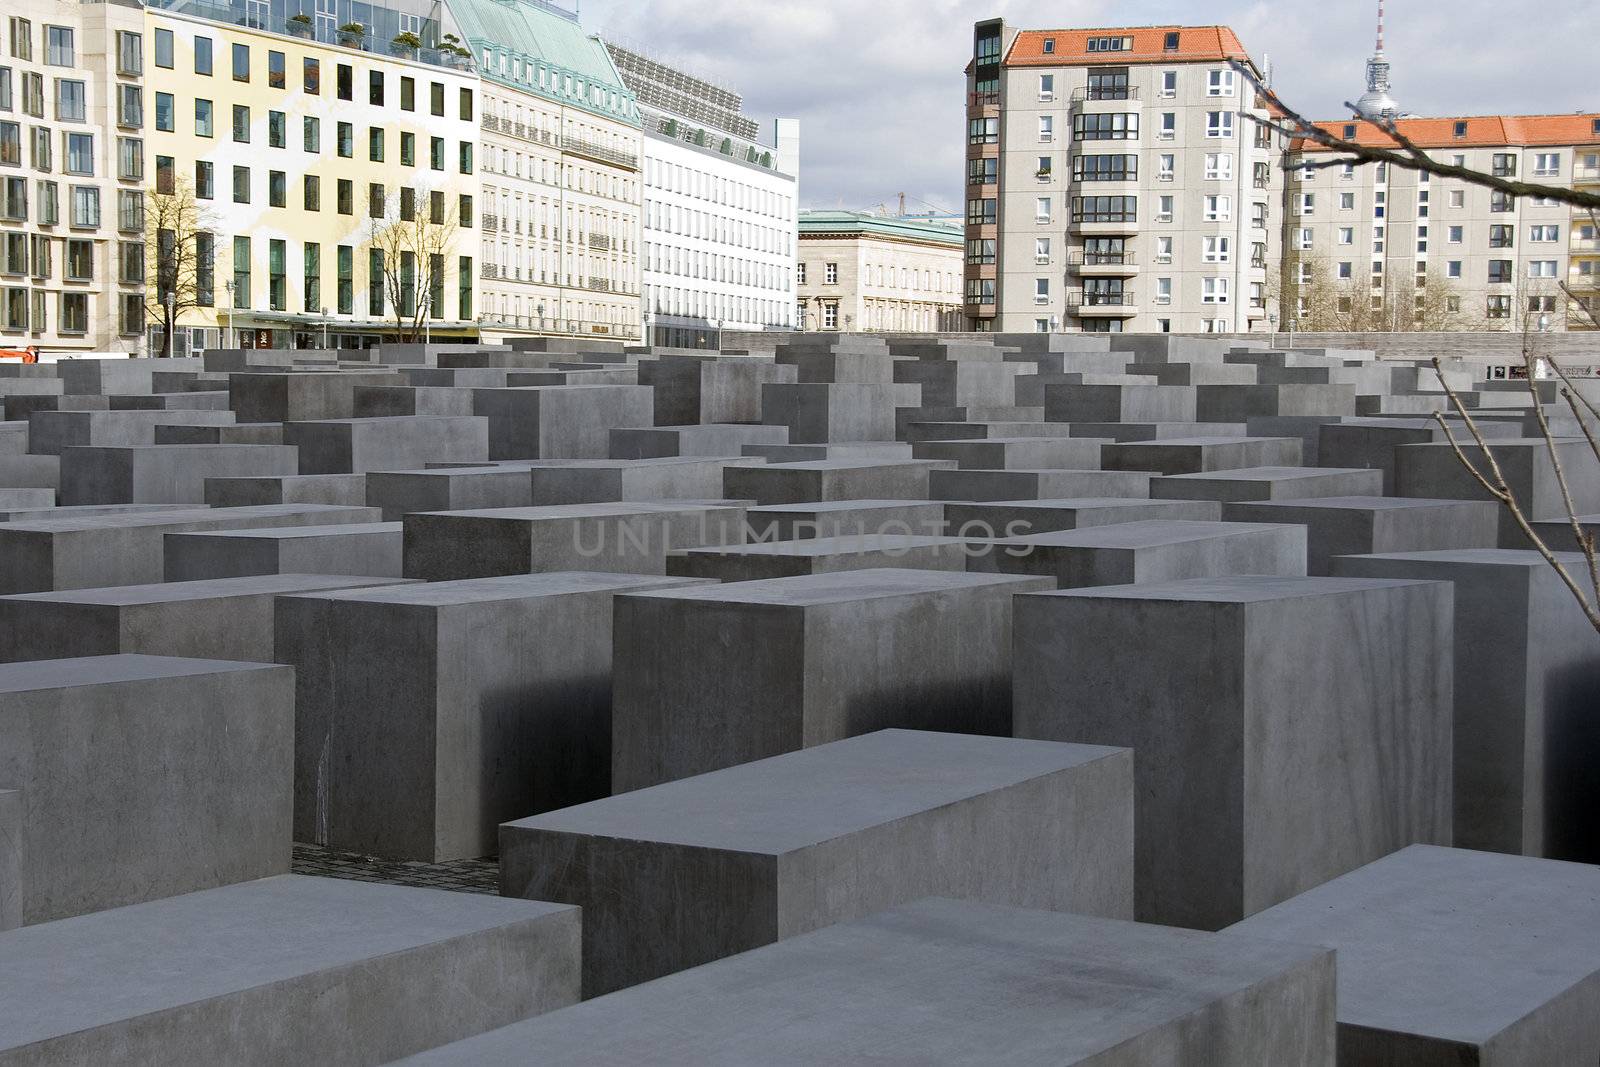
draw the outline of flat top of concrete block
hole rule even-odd
[[[682,466],[719,463],[741,466],[762,466],[764,461],[760,457],[738,456],[708,456],[692,455],[688,456],[654,457],[633,459],[560,459],[523,461],[526,468],[535,471],[546,469],[603,470]]]
[[[793,515],[806,515],[824,513],[867,511],[883,509],[916,508],[943,508],[943,502],[923,500],[867,499],[852,499],[846,500],[764,505],[749,508],[751,517],[776,514]]]
[[[1128,749],[911,730],[890,729],[791,752],[526,818],[506,825],[517,828],[657,842],[767,855],[781,855],[1069,768],[1108,758],[1125,758]]]
[[[1054,511],[1074,511],[1101,508],[1140,507],[1167,507],[1172,505],[1192,502],[1160,500],[1145,498],[1059,498],[1000,501],[955,501],[945,502],[948,507],[975,509],[989,508]],[[1120,473],[1146,473],[1142,472],[1115,472]]]
[[[1203,446],[1212,447],[1254,442],[1281,442],[1292,441],[1298,444],[1303,442],[1297,437],[1247,436],[1198,436],[1200,437],[1161,438],[1149,440],[1121,442],[1114,447],[1125,449],[1145,449],[1162,448],[1174,446],[1185,447]]]
[[[1360,496],[1348,496],[1261,501],[1243,501],[1226,505],[1230,507],[1296,510],[1304,509],[1369,511],[1458,507],[1496,507],[1495,501],[1409,497]]]
[[[1272,524],[1187,520],[1145,520],[1125,523],[1116,523],[1071,530],[1027,534],[1000,540],[999,544],[1106,549],[1131,549],[1183,543],[1244,534],[1302,529],[1295,524]]]
[[[667,577],[635,574],[568,571],[432,582],[420,582],[364,588],[315,590],[294,598],[350,602],[428,606],[442,606],[602,592],[628,592],[698,586],[709,583],[707,579]]]
[[[365,535],[403,532],[403,522],[386,522],[262,528],[174,533],[166,536],[184,538],[211,538],[285,540],[309,539],[332,536]]]
[[[419,469],[403,469],[372,471],[356,477],[402,477],[429,478],[433,477],[497,475],[513,474],[526,471],[532,461],[513,461],[508,463],[480,464],[442,464]]]
[[[791,541],[761,542],[739,545],[713,546],[676,550],[670,554],[677,556],[763,556],[808,557],[876,553],[902,553],[918,548],[968,544],[973,539],[948,536],[887,533],[861,533],[827,537],[805,538]]]
[[[757,1063],[1060,1064],[1083,1062],[1296,968],[1325,961],[1320,949],[1077,915],[930,898],[850,922],[841,923],[601,997],[419,1055],[407,1063],[441,1065],[526,1062],[535,1048],[540,1064],[604,1064],[745,1065]]]
[[[415,513],[433,518],[454,517],[511,521],[536,521],[560,519],[625,517],[629,516],[724,509],[743,506],[734,501],[659,501],[655,502],[603,502]]]
[[[267,669],[279,669],[280,665],[130,654],[111,655],[51,660],[35,660],[0,664],[0,694],[39,691],[128,682]],[[0,951],[0,990],[4,987],[6,956]],[[0,1005],[11,1003],[0,991]],[[0,1032],[4,1029],[4,1013],[0,1013]]]
[[[88,452],[174,455],[199,452],[214,453],[220,450],[257,450],[268,449],[280,451],[294,449],[293,445],[272,444],[199,443],[193,444],[111,445],[71,445],[66,447],[65,452]]]
[[[1247,575],[1188,579],[1169,582],[1116,586],[1090,587],[1031,594],[1038,597],[1115,599],[1175,602],[1254,603],[1322,596],[1355,594],[1387,588],[1443,584],[1429,581],[1333,577],[1257,576]]]
[[[642,598],[688,600],[788,607],[800,607],[1009,585],[1014,593],[1040,588],[1037,583],[1051,580],[1018,576],[911,569],[877,568],[720,584],[667,592],[630,594]]]
[[[1337,949],[1338,962],[1338,1018],[1341,1023],[1474,1043],[1484,1042],[1600,970],[1600,866],[1414,844],[1244,920],[1227,931]]]
[[[370,426],[384,424],[393,424],[446,421],[483,420],[483,416],[467,415],[416,414],[408,415],[290,421],[283,424],[286,428],[308,426]]]
[[[1496,438],[1489,442],[1492,451],[1520,449],[1537,449],[1542,451],[1548,447],[1548,443],[1542,438]],[[1446,450],[1453,447],[1447,440],[1436,442],[1422,442],[1397,445],[1396,448],[1423,450]],[[1473,441],[1462,442],[1462,448],[1475,452],[1477,446]],[[1557,438],[1558,441],[1582,442],[1582,437]],[[1474,413],[1476,417],[1483,417],[1486,413],[1481,410]]]
[[[282,875],[26,927],[0,935],[0,1021],[0,1049],[10,1049],[322,971],[577,910],[567,906],[527,900],[344,880]]]
[[[354,510],[366,511],[368,509],[339,505],[299,504],[273,504],[230,508],[215,508],[201,504],[187,509],[76,516],[56,519],[42,518],[0,525],[0,529],[45,532],[71,532],[95,529],[109,529],[167,525],[214,520],[271,518],[295,515],[347,513]]]
[[[368,576],[313,574],[268,574],[139,585],[64,590],[17,594],[0,597],[0,602],[27,602],[89,605],[117,607],[288,593],[321,589],[392,584],[403,579]],[[341,532],[347,528],[336,526],[329,528]]]
[[[1188,482],[1236,481],[1277,481],[1281,480],[1314,479],[1366,473],[1366,468],[1335,468],[1313,467],[1265,466],[1173,475],[1165,476],[1166,480],[1174,480]]]
[[[749,468],[758,471],[828,471],[900,468],[904,467],[954,469],[954,461],[937,459],[848,457],[817,460],[775,463]]]
[[[1477,548],[1335,556],[1336,560],[1362,561],[1366,560],[1390,562],[1401,564],[1405,563],[1510,567],[1524,569],[1543,569],[1549,564],[1540,553],[1534,550],[1486,548]],[[1554,554],[1559,561],[1568,566],[1584,566],[1583,554],[1575,552],[1558,552]]]

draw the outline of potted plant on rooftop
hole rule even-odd
[[[289,16],[286,27],[291,35],[304,38],[310,38],[313,33],[313,26],[312,17],[302,12]]]
[[[339,28],[339,43],[348,47],[361,48],[367,31],[363,23],[351,22],[343,25]]]
[[[415,58],[422,44],[421,38],[416,34],[410,31],[403,31],[391,39],[391,50],[394,55],[404,58]]]

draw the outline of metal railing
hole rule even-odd
[[[1137,266],[1137,256],[1135,251],[1130,250],[1118,252],[1114,251],[1095,251],[1084,249],[1074,249],[1069,252],[1068,266],[1080,267],[1119,266]]]
[[[478,316],[477,322],[481,326],[527,330],[550,334],[597,336],[610,339],[627,340],[638,340],[641,336],[641,329],[631,324],[610,323],[587,320],[558,318],[534,315],[510,315],[486,313]]]
[[[1078,103],[1089,101],[1138,101],[1140,97],[1139,88],[1135,86],[1079,86],[1072,91],[1071,102]]]
[[[1066,295],[1066,305],[1068,309],[1088,307],[1131,308],[1136,306],[1135,294],[1129,291],[1117,292],[1093,292],[1069,291]]]
[[[639,161],[637,155],[620,151],[591,140],[563,134],[560,139],[560,146],[562,150],[587,157],[598,161],[612,163],[626,169],[637,170]]]

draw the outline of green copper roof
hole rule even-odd
[[[875,215],[870,213],[838,210],[808,210],[799,212],[798,229],[801,236],[833,234],[864,234],[961,246],[965,237],[961,224],[952,220],[913,218]]]
[[[483,77],[634,125],[641,125],[635,95],[627,88],[598,37],[586,33],[578,23],[542,5],[521,0],[448,0],[448,7],[473,52]]]

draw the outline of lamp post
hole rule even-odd
[[[539,319],[539,330],[542,334],[545,328],[545,317],[546,307],[542,300],[537,306],[537,311]]]
[[[714,350],[719,353],[721,352],[721,335],[723,323],[722,319],[719,318],[712,321],[712,325],[715,332],[715,345]]]
[[[432,290],[430,285],[429,289],[423,294],[422,303],[422,309],[424,328],[424,345],[431,343],[431,308]]]
[[[174,352],[174,340],[173,336],[176,325],[175,320],[175,294],[169,289],[165,299],[167,327],[164,346],[166,356],[171,357]]]
[[[323,307],[319,310],[323,320],[323,349],[328,350],[328,340],[329,322],[328,318],[329,312],[329,308]]]
[[[224,281],[225,290],[228,295],[228,316],[229,320],[228,333],[229,342],[227,346],[231,349],[236,347],[235,317],[233,299],[235,284],[234,279],[230,278]]]

